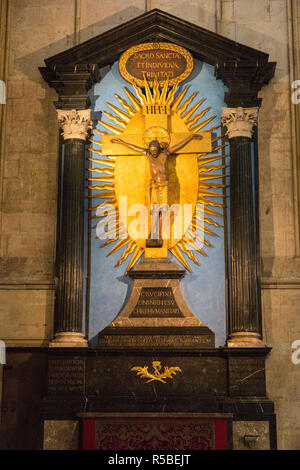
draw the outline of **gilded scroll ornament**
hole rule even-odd
[[[136,371],[138,376],[141,378],[149,379],[145,382],[148,383],[154,381],[159,381],[166,384],[166,379],[172,379],[174,374],[175,376],[177,372],[182,372],[181,368],[177,366],[172,367],[164,366],[164,370],[165,371],[161,372],[162,368],[160,361],[153,361],[152,366],[154,370],[152,373],[148,371],[148,366],[143,367],[139,366],[132,367],[131,371]]]

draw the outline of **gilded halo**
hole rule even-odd
[[[158,126],[152,126],[146,130],[143,136],[143,140],[145,147],[148,147],[151,141],[155,140],[159,140],[161,148],[166,148],[169,146],[170,142],[170,135],[166,129],[162,127]]]

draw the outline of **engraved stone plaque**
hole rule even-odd
[[[130,316],[131,317],[183,317],[183,314],[179,308],[174,297],[173,292],[171,287],[143,287],[140,296],[136,305]]]
[[[75,357],[71,359],[51,359],[49,362],[49,392],[57,393],[66,392],[79,392],[83,391],[84,381],[84,358],[75,358]]]
[[[119,348],[146,348],[150,347],[175,348],[213,348],[215,344],[214,333],[197,318],[189,308],[182,295],[179,282],[184,273],[177,265],[168,259],[161,258],[153,259],[146,258],[130,271],[130,276],[135,281],[129,300],[113,322],[98,335],[99,347],[118,349]]]
[[[105,335],[101,336],[101,345],[105,345],[107,347],[137,347],[142,348],[154,346],[157,347],[174,347],[180,348],[197,346],[203,348],[214,347],[214,336],[209,334],[189,335],[181,334],[183,335],[168,334],[170,335],[164,334],[156,335],[152,333],[151,335],[140,335],[136,334],[126,335]]]

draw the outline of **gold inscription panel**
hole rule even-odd
[[[210,347],[214,347],[214,336],[198,335],[149,335],[118,335],[114,334],[109,336],[107,335],[101,336],[102,346],[111,347],[146,347],[151,346],[163,347],[167,346],[178,347],[190,347],[197,346],[205,348]]]
[[[150,83],[156,78],[162,84],[168,79],[170,85],[183,81],[191,74],[194,66],[194,61],[192,56],[187,50],[180,46],[170,43],[144,43],[132,47],[123,53],[119,62],[119,69],[121,74],[127,81],[136,83],[142,87],[144,83],[144,76]]]

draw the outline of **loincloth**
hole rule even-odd
[[[168,181],[161,183],[151,180],[150,183],[150,199],[151,205],[153,204],[166,205],[168,204]]]

